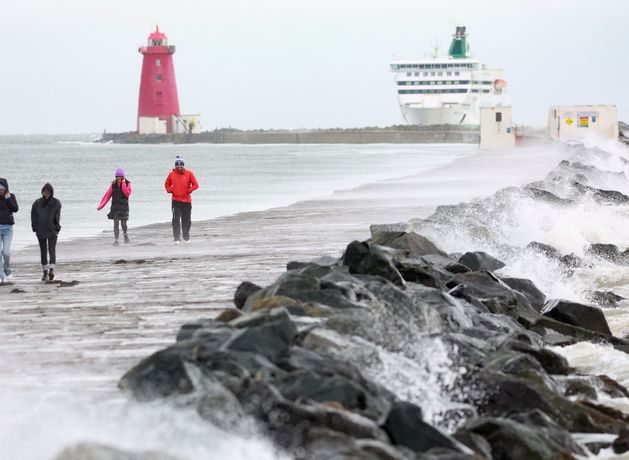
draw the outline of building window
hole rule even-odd
[[[414,76],[417,77],[421,74],[418,72],[414,72]]]
[[[460,72],[459,71],[455,71],[454,75],[457,76],[461,75],[460,74]]]
[[[436,74],[439,76],[443,76],[443,71],[442,73],[441,71]]]
[[[157,74],[156,76],[156,80],[161,81],[162,79],[162,74]]]
[[[161,66],[161,59],[156,59],[155,64],[156,62],[156,66]]]
[[[495,115],[495,121],[497,122],[501,122],[502,120],[502,113],[500,112],[496,112]]]
[[[450,72],[449,70],[446,74],[447,76],[451,76],[452,74],[451,70]]]
[[[597,120],[597,116],[592,115],[594,116],[591,117],[592,123],[596,123]]]
[[[412,72],[407,72],[406,75],[407,76],[409,77],[412,76]]]

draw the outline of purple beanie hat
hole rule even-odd
[[[118,177],[123,177],[125,176],[125,172],[122,168],[118,167],[115,172],[115,176]]]

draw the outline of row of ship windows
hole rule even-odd
[[[470,69],[477,68],[477,64],[467,63],[468,64],[463,63],[449,64],[444,63],[445,64],[394,64],[390,67],[395,70],[404,69],[446,69],[451,68],[466,69]]]
[[[439,94],[448,93],[468,93],[468,91],[471,93],[490,93],[490,90],[482,90],[474,89],[470,90],[466,89],[435,89],[431,90],[398,90],[398,94],[431,94],[435,93]]]
[[[415,77],[422,76],[443,76],[444,72],[438,71],[440,72],[407,72],[405,76],[410,77],[414,75]],[[457,71],[453,72],[449,71],[444,74],[447,76],[459,76],[460,72]]]
[[[480,84],[489,85],[493,83],[491,81],[459,80],[450,81],[438,80],[431,80],[427,81],[397,81],[398,86],[413,85],[443,85],[466,84]]]

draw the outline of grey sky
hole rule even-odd
[[[3,94],[0,112],[0,134],[126,131],[134,130],[142,55],[137,52],[156,23],[178,49],[174,57],[182,113],[201,113],[203,127],[274,128],[380,126],[402,123],[388,61],[393,57],[424,57],[438,40],[445,51],[456,25],[467,25],[472,54],[490,67],[504,68],[512,96],[515,123],[544,126],[549,104],[616,103],[621,119],[629,121],[629,63],[626,34],[629,29],[629,17],[624,0],[525,1],[315,0],[176,0],[19,0],[3,2],[0,18],[0,37],[4,46],[0,82]]]

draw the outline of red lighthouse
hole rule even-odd
[[[139,48],[139,52],[143,55],[143,61],[139,95],[137,129],[139,133],[161,132],[170,133],[174,131],[175,120],[180,116],[180,112],[173,60],[173,55],[175,51],[175,46],[169,46],[166,35],[159,31],[158,25],[155,31],[149,35],[147,46]]]

